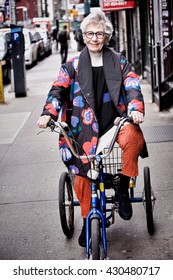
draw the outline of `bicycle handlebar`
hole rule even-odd
[[[95,158],[95,155],[91,155],[85,156],[79,155],[76,151],[73,145],[70,140],[72,139],[66,134],[68,133],[64,130],[69,126],[64,122],[61,122],[57,121],[57,122],[53,120],[50,120],[47,125],[49,127],[50,127],[52,132],[56,129],[54,128],[59,128],[60,131],[59,131],[64,137],[71,151],[76,158],[81,159],[91,159]]]
[[[68,125],[64,122],[55,121],[51,119],[48,123],[47,126],[50,127],[52,132],[57,128],[59,128],[59,133],[63,135],[71,151],[76,158],[81,159],[88,159],[95,159],[98,155],[98,154],[89,155],[83,156],[85,155],[79,155],[76,151],[73,145],[71,140],[72,140],[67,134],[67,133],[64,128],[68,128]],[[113,148],[117,138],[119,132],[122,126],[127,122],[133,122],[133,119],[130,117],[117,117],[114,122],[115,126],[117,126],[117,127],[114,134],[110,144],[108,148],[108,152],[104,154],[99,155],[100,159],[101,158],[104,158],[108,156],[111,152]]]
[[[133,123],[133,118],[131,117],[117,117],[114,121],[114,125],[118,126],[120,123],[124,124],[126,122]]]

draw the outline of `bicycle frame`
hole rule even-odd
[[[91,222],[90,224],[91,219],[99,219],[101,220],[102,230],[102,239],[104,254],[104,260],[107,256],[107,252],[106,233],[106,222],[107,224],[106,217],[106,200],[104,183],[103,174],[103,168],[102,161],[101,157],[97,157],[97,161],[99,161],[99,182],[92,181],[91,184],[91,209],[86,218],[86,256],[88,260],[90,256],[89,252],[90,248],[89,241],[90,243]],[[98,184],[99,186],[100,198],[98,198]]]

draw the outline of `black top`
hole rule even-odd
[[[108,91],[108,90],[104,74],[103,66],[98,66],[100,67],[92,67],[93,71],[93,82],[95,94],[96,114],[98,120],[99,126],[99,137],[100,137],[104,134],[113,126],[115,118],[119,115],[111,99],[111,97]]]

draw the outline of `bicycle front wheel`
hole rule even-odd
[[[99,219],[92,219],[91,222],[91,248],[92,260],[100,260],[100,223]]]
[[[73,195],[72,184],[68,173],[67,172],[63,172],[60,177],[59,184],[59,209],[61,225],[63,232],[69,239],[72,237],[74,229],[74,214]]]

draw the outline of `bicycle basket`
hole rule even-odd
[[[117,144],[113,149],[109,156],[105,158],[103,158],[103,162],[104,170],[105,173],[114,174],[116,174],[121,173],[122,169],[122,151],[121,149]],[[104,151],[102,152],[106,153],[108,150],[108,148],[104,148]]]

